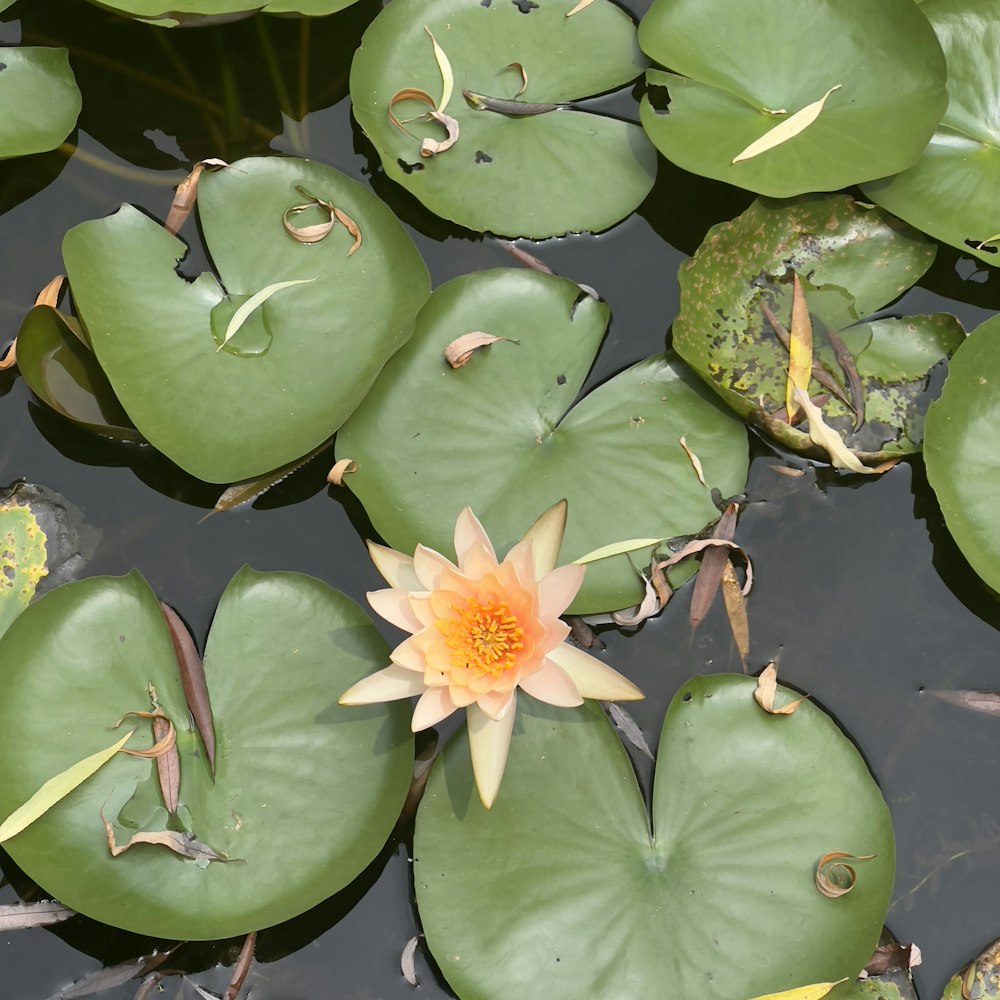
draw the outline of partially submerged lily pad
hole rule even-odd
[[[656,0],[640,23],[639,38],[644,52],[673,73],[654,69],[647,74],[648,86],[669,91],[669,107],[658,111],[648,96],[642,100],[642,124],[663,154],[686,170],[775,197],[787,197],[811,191],[833,190],[905,169],[918,159],[947,102],[945,62],[933,31],[914,0],[798,0],[792,6],[780,0],[760,0],[750,8],[741,0]],[[769,149],[741,160],[752,144],[789,119],[822,102],[814,119],[800,118],[798,131]]]
[[[311,16],[325,16],[349,6],[356,0],[263,0],[145,0],[90,0],[98,6],[146,22],[165,27],[197,27],[225,23],[250,17],[259,12],[274,14],[295,13]]]
[[[730,1000],[858,975],[877,943],[893,882],[894,848],[888,810],[861,756],[830,718],[807,701],[790,716],[769,716],[754,703],[752,677],[718,675],[692,679],[675,697],[666,715],[660,742],[650,822],[627,755],[600,707],[591,704],[579,709],[552,709],[525,696],[519,705],[503,787],[490,813],[480,806],[469,774],[465,729],[450,741],[432,771],[417,818],[414,849],[416,897],[429,948],[457,996],[479,1000],[531,995],[566,1000],[651,996]],[[815,889],[816,861],[833,848],[877,857],[859,864],[855,888],[840,899],[828,899]],[[847,995],[847,983],[829,997]]]
[[[0,121],[0,159],[47,151],[59,145],[74,128],[82,105],[82,99],[69,63],[67,50],[62,48],[32,47],[2,47],[0,51],[0,107],[4,108]]]
[[[386,206],[359,184],[327,166],[296,158],[249,158],[201,178],[197,205],[205,238],[222,282],[207,271],[189,283],[174,270],[186,250],[182,242],[130,205],[108,218],[81,224],[68,232],[62,247],[75,302],[97,358],[123,408],[145,438],[185,470],[206,481],[231,483],[267,472],[304,455],[330,436],[360,402],[383,364],[410,335],[414,317],[430,291],[427,271],[408,235]],[[356,239],[345,225],[338,225],[322,243],[300,244],[282,225],[286,211],[304,202],[303,192],[332,203],[359,227],[363,245],[349,256]],[[227,341],[237,309],[264,289],[272,292]],[[301,224],[327,218],[319,211]],[[301,282],[276,290],[282,282]]]
[[[214,778],[185,702],[174,646],[156,598],[140,575],[94,578],[55,589],[26,609],[0,642],[0,754],[5,766],[0,788],[0,817],[9,815],[45,781],[117,738],[116,722],[126,713],[150,709],[151,683],[160,707],[176,728],[180,765],[179,808],[170,817],[162,800],[155,761],[119,755],[5,846],[18,865],[57,899],[97,920],[149,936],[189,940],[228,937],[287,920],[344,887],[376,856],[393,827],[409,786],[413,747],[406,708],[398,704],[360,709],[338,707],[337,698],[349,685],[386,662],[387,648],[360,607],[322,582],[294,573],[257,573],[245,567],[235,576],[222,597],[206,647],[205,668],[215,732]],[[191,833],[229,861],[201,862],[184,858],[157,844],[138,844],[116,858],[110,853],[101,813],[107,817],[120,845],[139,830]],[[149,746],[148,725],[131,740],[135,747]]]
[[[46,537],[30,509],[9,499],[0,500],[0,637],[17,616],[27,607],[46,572]]]
[[[720,515],[709,490],[715,486],[727,497],[744,488],[748,461],[745,429],[708,398],[689,373],[668,354],[633,365],[573,405],[603,337],[610,309],[570,280],[529,271],[497,269],[455,279],[438,288],[420,314],[413,340],[390,361],[360,408],[337,435],[337,456],[355,460],[358,469],[343,480],[359,497],[377,531],[393,548],[411,553],[418,543],[449,553],[455,517],[466,504],[476,512],[501,553],[517,541],[541,511],[567,497],[570,515],[559,561],[568,562],[600,547],[630,539],[664,539],[697,532]],[[605,611],[638,603],[643,591],[635,567],[649,563],[650,544],[629,554],[620,554],[592,562],[570,613]],[[476,352],[462,367],[451,369],[442,354],[451,342],[474,330],[506,338]],[[707,486],[701,483],[680,437],[702,463]]]
[[[863,186],[865,196],[929,234],[995,266],[1000,263],[1000,203],[995,196],[1000,179],[1000,78],[986,68],[993,65],[1000,42],[1000,0],[927,0],[919,7],[937,34],[947,62],[949,102],[937,128],[918,161],[907,170]]]
[[[969,966],[953,975],[949,981],[942,996],[942,1000],[998,1000],[1000,996],[1000,939],[989,945]]]
[[[575,101],[626,85],[640,74],[646,63],[637,46],[635,26],[627,14],[608,0],[596,0],[572,16],[573,0],[482,0],[415,0],[385,7],[366,32],[351,71],[351,94],[356,118],[377,149],[387,175],[411,191],[430,210],[473,230],[540,238],[581,230],[600,231],[621,220],[638,206],[653,185],[657,154],[637,124],[580,110],[538,107]],[[421,137],[445,138],[438,121],[404,121],[428,113],[429,107],[418,99],[393,99],[413,88],[427,93],[458,126],[458,138],[450,148],[435,155],[420,155]],[[430,35],[441,48],[455,86],[443,85],[443,72]],[[489,108],[464,93],[501,101]],[[392,113],[408,131],[392,123]]]
[[[824,418],[861,457],[871,462],[920,450],[923,434],[923,416],[933,396],[928,383],[929,372],[948,357],[965,338],[961,326],[950,313],[861,321],[905,291],[931,264],[936,248],[918,233],[876,208],[864,208],[845,195],[814,196],[787,205],[760,198],[735,220],[712,227],[697,254],[680,268],[681,310],[673,325],[673,347],[735,411],[793,450],[824,459],[805,431],[784,421],[789,356],[766,313],[768,309],[786,329],[790,323],[794,271],[801,279],[813,327],[814,360],[841,391],[843,400],[813,378],[809,395],[830,395],[822,407]],[[857,416],[850,404],[850,380],[835,355],[829,331],[838,334],[856,366],[863,398],[864,423],[855,431]]]

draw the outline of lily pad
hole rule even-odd
[[[924,414],[933,396],[927,375],[964,341],[963,328],[950,313],[861,321],[909,288],[932,263],[936,248],[918,233],[877,208],[865,208],[847,196],[813,196],[788,205],[760,198],[735,220],[713,227],[694,257],[679,268],[680,312],[673,325],[673,347],[735,411],[792,450],[820,457],[805,430],[790,425],[778,416],[784,409],[789,354],[763,311],[768,307],[786,329],[790,326],[793,271],[801,277],[813,326],[814,359],[850,399],[848,380],[835,356],[828,331],[838,334],[855,361],[864,400],[865,422],[854,431],[855,416],[850,406],[835,394],[822,406],[825,421],[842,435],[850,448],[872,461],[921,450]],[[809,394],[830,394],[814,377]]]
[[[907,170],[864,185],[865,196],[938,239],[993,265],[1000,264],[1000,206],[995,195],[1000,179],[1000,76],[991,71],[1000,41],[1000,0],[927,0],[919,8],[935,30],[947,62],[949,103],[921,158]]]
[[[661,732],[650,822],[627,755],[599,705],[557,710],[526,697],[520,700],[503,787],[490,813],[478,803],[468,768],[465,730],[456,734],[434,766],[417,818],[414,849],[416,899],[429,948],[457,996],[479,1000],[526,995],[561,999],[657,996],[734,1000],[857,975],[878,941],[893,881],[894,847],[888,810],[860,754],[829,717],[806,701],[790,716],[768,715],[753,702],[754,679],[731,674],[691,679],[673,699]],[[815,882],[816,863],[833,849],[878,857],[856,863],[857,881],[852,892],[832,900],[818,892]],[[829,996],[845,996],[846,985]]]
[[[359,403],[384,363],[409,338],[414,318],[430,291],[427,271],[408,235],[389,209],[359,184],[327,166],[296,158],[248,158],[200,179],[198,206],[204,236],[220,277],[205,272],[189,283],[174,270],[186,250],[182,242],[139,211],[127,205],[109,218],[83,223],[67,233],[62,249],[75,301],[97,358],[125,412],[146,439],[189,473],[208,482],[228,483],[251,478],[303,456],[331,435]],[[349,256],[355,238],[339,223],[321,243],[301,244],[284,229],[283,213],[310,200],[302,192],[332,203],[358,225],[363,243]],[[267,288],[273,292],[226,344],[224,336],[237,308]],[[296,226],[328,221],[329,215],[316,208],[295,217]],[[280,282],[304,282],[276,291]]]
[[[163,27],[195,27],[226,23],[250,17],[259,12],[274,14],[296,13],[311,16],[325,16],[350,6],[356,0],[263,0],[255,3],[251,0],[125,0],[121,3],[110,0],[90,0],[97,6]]]
[[[951,977],[942,996],[942,1000],[997,1000],[1000,996],[1000,939],[991,944],[968,966]]]
[[[353,63],[350,84],[355,117],[377,149],[387,175],[411,191],[430,211],[474,230],[537,238],[584,230],[602,231],[631,213],[651,190],[656,170],[656,152],[637,124],[568,107],[528,114],[529,105],[563,104],[618,88],[637,78],[646,64],[637,44],[635,26],[627,14],[608,0],[597,0],[570,17],[574,0],[413,0],[406,4],[388,5],[368,28]],[[392,101],[398,92],[417,87],[441,102],[443,77],[429,32],[444,53],[455,82],[453,94],[441,110],[457,122],[459,138],[451,148],[432,156],[420,156],[421,137],[445,138],[440,124],[423,120],[409,123],[409,133],[391,123],[390,110],[400,121],[434,110],[418,100]],[[462,91],[516,102],[504,111],[475,106]]]
[[[31,509],[5,498],[0,504],[0,637],[17,616],[27,607],[46,572],[46,537]]]
[[[0,159],[51,150],[60,144],[74,128],[82,105],[82,99],[70,66],[66,49],[41,47],[2,47],[0,51],[0,105],[4,110],[0,123]]]
[[[24,611],[0,642],[0,752],[5,766],[0,788],[0,815],[6,816],[48,779],[94,751],[112,745],[122,730],[111,729],[124,713],[150,709],[149,683],[176,730],[181,773],[178,810],[170,818],[162,802],[154,761],[119,755],[5,846],[18,865],[64,904],[106,923],[162,939],[212,939],[241,934],[291,918],[347,885],[376,856],[396,821],[409,784],[413,749],[406,707],[397,704],[345,709],[336,700],[348,686],[386,661],[387,647],[359,606],[320,581],[294,573],[257,573],[245,567],[233,578],[221,600],[207,644],[205,666],[216,739],[214,780],[189,716],[171,638],[154,594],[137,572],[121,578],[98,577],[56,588]],[[139,830],[183,829],[232,861],[200,863],[153,844],[139,844],[116,858],[110,854],[101,812],[112,822],[119,845]],[[150,745],[148,723],[142,723],[130,746]]]
[[[749,7],[741,0],[655,0],[639,27],[642,50],[673,73],[653,69],[646,75],[649,86],[667,88],[670,107],[658,112],[647,94],[640,107],[643,126],[662,153],[684,169],[771,196],[787,197],[811,191],[833,190],[905,169],[919,158],[947,102],[945,62],[933,31],[913,0],[801,0],[790,7],[781,0],[764,0]],[[734,163],[742,152],[782,122],[826,96],[816,120],[774,148]]]
[[[996,459],[1000,426],[1000,317],[994,317],[976,328],[951,360],[948,376],[940,397],[928,410],[925,455],[928,478],[938,498],[948,529],[971,566],[991,588],[1000,592],[1000,529],[997,524],[995,498],[1000,486],[1000,471]]]
[[[419,542],[443,552],[451,552],[453,526],[461,508],[471,506],[501,553],[515,543],[540,513],[562,498],[569,499],[569,518],[560,559],[565,563],[605,545],[629,539],[665,539],[697,532],[718,516],[709,487],[729,496],[744,488],[748,463],[745,429],[716,405],[671,355],[660,355],[635,364],[573,405],[605,332],[610,309],[567,279],[522,270],[498,269],[457,278],[438,288],[419,316],[413,339],[385,368],[366,400],[337,436],[337,457],[355,459],[359,468],[344,481],[357,494],[377,531],[393,548],[411,553]],[[579,614],[629,606],[642,597],[642,587],[628,555],[620,554],[591,563],[570,613]],[[452,370],[441,354],[450,343],[473,330],[507,338],[480,350],[463,366]],[[708,486],[702,485],[679,439],[686,435],[686,443],[700,459]],[[649,562],[650,545],[630,553],[636,567]]]

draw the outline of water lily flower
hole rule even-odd
[[[412,557],[369,541],[370,555],[391,588],[368,593],[369,603],[378,614],[412,634],[391,652],[391,665],[353,685],[339,700],[343,705],[361,705],[419,695],[411,725],[414,732],[434,725],[459,708],[466,708],[473,772],[483,806],[490,808],[497,794],[506,763],[515,712],[517,688],[554,706],[580,706],[584,698],[633,701],[644,696],[629,680],[594,657],[565,642],[570,627],[559,619],[580,589],[586,567],[573,564],[555,567],[566,523],[566,501],[562,501],[545,512],[500,562],[482,525],[468,507],[457,518],[454,541],[458,564],[420,544]]]

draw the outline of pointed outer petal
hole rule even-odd
[[[515,714],[513,708],[499,721],[493,720],[476,705],[472,703],[467,710],[467,722],[473,770],[479,796],[485,808],[489,809],[495,800],[504,772]]]
[[[429,592],[417,592],[410,595],[410,609],[418,620],[421,621],[424,627],[432,626],[437,619],[432,609]]]
[[[563,643],[569,635],[571,630],[569,625],[560,619],[550,619],[542,622],[545,631],[538,643],[534,654],[531,658],[525,657],[525,661],[520,668],[526,672],[535,672],[543,666],[541,661],[543,657]],[[531,662],[535,660],[540,662]]]
[[[359,681],[346,691],[339,699],[340,705],[362,705],[396,700],[421,694],[425,691],[423,676],[405,668],[393,664]]]
[[[565,643],[549,653],[547,657],[567,672],[582,697],[610,701],[640,700],[645,696],[631,681],[596,658],[583,651]]]
[[[394,648],[390,655],[392,663],[411,671],[417,671],[423,674],[427,664],[426,657],[420,642],[414,641],[417,636],[411,636]]]
[[[566,525],[568,504],[564,498],[542,513],[527,531],[522,540],[530,540],[534,551],[535,575],[537,579],[541,579],[556,567]]]
[[[433,591],[439,588],[441,575],[447,568],[454,571],[458,569],[445,557],[434,550],[419,544],[414,554],[414,569],[418,578],[421,582],[420,590]]]
[[[423,589],[413,567],[413,558],[388,547],[368,540],[366,544],[371,558],[379,572],[392,588],[410,591],[422,591]]]
[[[577,594],[582,584],[586,570],[585,566],[577,564],[567,564],[553,570],[539,580],[539,616],[543,618],[557,617],[563,614]]]
[[[475,692],[468,686],[464,686],[452,685],[450,689],[451,697],[457,708],[465,708],[477,700]]]
[[[516,700],[516,691],[509,692],[491,691],[478,698],[476,703],[481,711],[490,718],[499,721],[511,712]]]
[[[448,687],[435,687],[426,689],[415,708],[411,723],[411,728],[414,733],[420,731],[436,724],[456,710],[457,706],[452,699]]]
[[[488,549],[476,540],[466,551],[460,561],[459,569],[462,574],[472,580],[476,580],[496,570],[498,565],[491,545]]]
[[[521,679],[520,686],[525,692],[537,699],[558,707],[575,707],[582,704],[583,700],[569,674],[550,659],[545,659],[542,669]]]
[[[417,633],[425,628],[424,623],[417,617],[409,603],[409,592],[401,589],[391,588],[366,593],[369,603],[375,612],[388,621],[400,628],[411,633]]]
[[[504,558],[503,563],[512,569],[523,586],[527,586],[530,581],[536,581],[534,548],[530,540],[522,539],[509,550]]]
[[[454,535],[454,544],[459,565],[465,573],[464,560],[473,547],[478,543],[492,559],[492,569],[496,566],[498,561],[492,544],[483,526],[470,508],[466,506],[457,518]]]

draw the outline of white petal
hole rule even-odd
[[[425,689],[422,675],[396,665],[390,666],[360,680],[345,692],[339,699],[340,705],[362,705],[397,700],[422,693]]]
[[[415,614],[409,604],[409,592],[404,590],[392,588],[367,593],[368,601],[375,612],[385,619],[403,630],[413,633],[420,631],[425,627]]]
[[[524,539],[531,541],[534,551],[535,570],[536,578],[540,579],[556,567],[567,520],[567,502],[564,498],[540,515],[524,535]]]
[[[581,697],[603,700],[615,701],[638,700],[644,698],[643,693],[628,679],[589,654],[565,643],[548,653],[548,659],[555,661],[571,677]]]
[[[448,686],[428,688],[421,697],[415,708],[411,723],[411,728],[414,733],[434,725],[455,711],[457,707],[451,698]]]
[[[376,567],[385,580],[394,588],[410,591],[423,589],[413,568],[413,558],[393,549],[370,540],[366,542],[369,554]]]
[[[575,564],[568,564],[552,570],[539,581],[539,617],[545,618],[550,617],[555,618],[563,614],[577,594],[583,581],[586,570],[586,566]]]
[[[529,695],[554,706],[563,707],[575,707],[582,704],[583,700],[575,684],[566,671],[547,657],[539,671],[521,678],[520,687]]]
[[[505,768],[515,714],[514,710],[509,710],[500,721],[495,721],[479,709],[476,704],[471,704],[466,711],[473,771],[480,798],[485,808],[489,809],[495,800]]]
[[[477,698],[476,701],[480,709],[488,716],[495,721],[500,721],[512,710],[516,702],[516,694],[513,689],[509,691],[491,691]]]
[[[412,635],[393,649],[390,658],[393,663],[409,670],[423,672],[426,667],[426,656],[413,635]]]
[[[457,518],[454,535],[454,543],[459,566],[465,571],[463,564],[466,556],[477,542],[492,559],[494,569],[497,563],[496,553],[488,536],[483,526],[473,513],[470,507],[465,507]]]
[[[421,583],[421,590],[432,591],[439,588],[441,575],[447,569],[458,569],[447,558],[434,550],[419,544],[414,554],[414,570]]]

